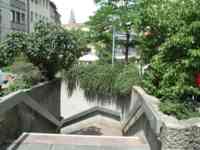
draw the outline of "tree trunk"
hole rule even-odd
[[[128,58],[129,52],[129,48],[130,42],[129,44],[130,40],[130,34],[128,31],[126,34],[126,39],[125,52],[125,63],[128,64]]]

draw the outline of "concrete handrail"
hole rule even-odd
[[[32,89],[36,88],[40,86],[44,86],[50,82],[45,82],[33,87],[34,88],[28,89],[20,90],[16,92],[11,93],[5,96],[0,98],[0,114],[2,114],[7,111],[8,111],[14,107],[20,104],[24,104],[33,110],[46,119],[58,127],[60,127],[61,123],[59,120],[46,109],[43,107],[36,101],[31,97],[28,94],[31,90]]]
[[[139,104],[137,110],[137,112],[135,108],[131,110],[128,119],[127,117],[123,124],[123,130],[126,132],[131,124],[134,124],[140,116],[144,113],[149,121],[151,129],[153,130],[156,135],[159,135],[162,127],[163,126],[163,122],[161,118],[159,113],[158,112],[156,107],[155,106],[159,104],[159,100],[147,94],[142,88],[138,87],[134,86],[136,87],[133,87],[133,93],[140,97]],[[130,99],[134,99],[134,98],[132,93],[132,98]]]
[[[91,108],[85,111],[79,113],[63,120],[62,123],[61,127],[60,128],[76,123],[86,119],[92,116],[94,116],[98,114],[99,114],[103,115],[108,116],[119,121],[120,121],[120,113],[116,112],[112,110],[110,110],[106,108],[96,107],[92,107],[94,108]]]

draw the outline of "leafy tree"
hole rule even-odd
[[[65,69],[71,67],[71,66],[81,54],[81,51],[79,45],[78,37],[74,34],[71,32],[57,25],[49,24],[50,23],[38,22],[40,23],[36,24],[34,32],[25,34],[26,33],[13,33],[9,36],[12,42],[12,44],[7,43],[9,45],[6,49],[7,51],[14,50],[22,52],[34,65],[38,67],[44,76],[49,79],[53,79],[54,78],[56,73],[62,69],[65,68]]]
[[[24,47],[24,42],[23,38],[20,38],[24,36],[24,34],[20,34],[16,33],[15,37],[17,38],[12,38],[12,37],[10,34],[8,37],[6,40],[7,41],[1,41],[0,46],[0,67],[4,67],[9,65],[13,63],[15,59],[15,56],[19,54],[20,53],[20,49],[23,49]],[[20,44],[15,44],[17,43],[22,43]],[[11,47],[13,48],[10,48]]]
[[[199,38],[200,24],[199,20],[200,14],[200,8],[199,1],[195,0],[175,0],[177,1],[163,0],[158,2],[154,0],[143,0],[143,7],[144,11],[142,17],[141,26],[144,30],[147,25],[150,29],[151,35],[149,36],[143,37],[144,40],[142,44],[149,51],[144,51],[146,49],[143,49],[143,53],[144,59],[146,56],[147,62],[150,62],[150,68],[146,73],[144,77],[144,84],[147,91],[152,94],[160,98],[162,102],[161,105],[161,110],[168,114],[175,115],[180,119],[184,119],[189,117],[194,116],[200,115],[198,112],[198,108],[200,105],[200,92],[199,88],[195,83],[195,78],[196,74],[200,72],[200,65],[199,61],[200,57],[200,43]]]
[[[135,0],[109,0],[111,1],[105,0],[96,0],[96,2],[99,8],[94,16],[91,17],[89,22],[87,23],[90,27],[93,36],[93,40],[96,42],[100,42],[102,46],[103,45],[104,45],[103,49],[111,49],[112,43],[112,33],[113,27],[119,32],[124,32],[126,35],[126,41],[122,43],[120,43],[124,46],[125,50],[126,61],[128,64],[128,56],[129,48],[133,46],[133,41],[131,41],[131,34],[132,28],[137,19],[136,15],[135,15],[137,12],[135,8],[136,2]]]

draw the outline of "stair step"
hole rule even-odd
[[[40,150],[38,149],[45,150],[149,150],[147,146],[148,145],[145,145],[144,141],[137,137],[124,137],[94,136],[90,136],[70,135],[50,134],[41,134],[29,133],[25,133],[17,140],[12,144],[8,150]]]

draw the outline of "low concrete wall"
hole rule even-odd
[[[9,95],[1,98],[0,101],[0,149],[3,144],[10,142],[24,132],[28,132],[51,133],[56,133],[58,128],[61,124],[58,118],[60,117],[60,92],[59,81],[52,81],[54,82],[49,82],[41,84],[28,90],[23,90],[13,93],[9,94]]]
[[[17,115],[17,109],[15,106],[13,109],[6,112],[7,113],[0,114],[0,145],[1,145],[6,142],[10,142],[8,141],[15,139],[19,135],[21,131],[20,126],[20,119]],[[1,146],[0,148],[1,150]]]
[[[45,108],[56,117],[59,118],[61,113],[60,111],[61,87],[61,80],[59,79],[56,80],[51,82],[43,83],[34,87],[29,90],[28,95],[34,99],[36,101],[42,106]]]
[[[162,113],[159,109],[159,100],[156,98],[145,93],[142,89],[138,87],[134,87],[132,94],[131,104],[128,110],[124,113],[122,122],[124,135],[128,136],[139,135],[143,135],[143,137],[148,143],[151,150],[200,150],[200,118],[195,118],[188,120],[182,120],[180,121],[175,118],[171,116],[168,116]]]

